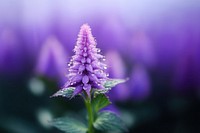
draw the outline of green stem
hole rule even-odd
[[[91,100],[88,96],[85,100],[85,104],[87,109],[88,115],[88,133],[94,133],[93,124],[94,119],[92,105],[91,104]]]

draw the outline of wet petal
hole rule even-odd
[[[83,90],[81,86],[77,86],[73,93],[72,98],[76,95],[82,92],[82,90]]]
[[[85,85],[86,84],[89,82],[89,78],[86,74],[84,77],[83,75],[82,81]]]
[[[98,80],[98,79],[95,74],[90,74],[89,77],[90,80],[94,82],[97,82]]]
[[[93,72],[93,69],[91,65],[86,65],[86,70],[90,71],[88,72]]]
[[[89,58],[87,58],[87,63],[91,63],[91,59]]]
[[[87,85],[84,85],[83,89],[85,90],[88,96],[90,96],[91,86],[90,84],[85,84]]]
[[[80,65],[79,68],[79,72],[81,72],[85,70],[85,66],[84,65]]]

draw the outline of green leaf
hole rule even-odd
[[[68,117],[61,117],[63,118],[58,118],[53,120],[52,122],[51,120],[51,124],[55,127],[67,133],[86,133],[87,131],[87,126],[83,123],[80,121],[79,121],[76,119]]]
[[[123,132],[127,132],[127,129],[124,123],[119,116],[118,116],[114,113],[106,111],[102,112],[101,111],[98,115],[97,119],[96,120],[93,124],[94,127],[99,130],[104,131],[108,131]]]
[[[95,112],[97,112],[101,109],[107,106],[107,105],[111,104],[111,103],[109,99],[105,94],[100,94],[96,95],[96,96],[92,101],[92,105]]]
[[[128,80],[126,79],[108,79],[104,84],[105,89],[106,88],[110,88],[114,87],[119,84],[122,83],[126,82]]]
[[[107,93],[112,89],[110,88],[114,87],[119,84],[122,83],[126,82],[128,79],[108,79],[104,84],[104,88],[106,89],[96,90],[95,93],[98,94],[103,94]]]
[[[75,89],[74,87],[67,87],[69,88],[64,88],[58,91],[54,94],[50,97],[56,97],[60,96],[64,97],[71,98]]]

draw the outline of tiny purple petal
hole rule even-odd
[[[84,84],[83,89],[86,90],[92,87],[90,86],[92,85],[87,84]]]
[[[83,56],[86,57],[87,55],[87,53],[83,53]]]
[[[98,83],[93,83],[93,87],[96,89],[103,90],[105,89],[103,85]]]
[[[85,63],[86,61],[86,59],[84,57],[82,60],[81,58],[81,63]]]
[[[74,63],[73,66],[70,67],[70,69],[78,69],[80,64],[81,63],[76,62],[78,63]]]
[[[87,84],[83,86],[83,88],[86,92],[88,96],[90,96],[91,86],[90,84]]]
[[[95,74],[91,74],[90,76],[89,74],[89,79],[92,81],[98,81],[98,79],[96,75]]]
[[[81,72],[85,70],[85,66],[84,65],[80,65],[79,68],[79,72]]]
[[[98,62],[94,61],[92,63],[92,67],[95,69],[100,69],[101,68],[98,64]]]
[[[74,82],[80,82],[82,78],[82,75],[77,75],[75,76],[69,81]]]
[[[89,58],[87,58],[87,63],[91,63],[91,59]]]
[[[106,78],[106,73],[103,73],[102,70],[95,70],[94,72],[97,77],[100,78]]]
[[[86,84],[89,82],[89,78],[86,74],[84,77],[83,75],[82,81],[85,85]]]
[[[91,65],[86,65],[86,69],[90,72],[93,72],[93,69]]]
[[[72,98],[76,95],[82,92],[82,90],[83,90],[81,86],[77,86],[73,93]]]

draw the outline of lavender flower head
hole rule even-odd
[[[54,120],[52,124],[59,129],[66,132],[71,132],[94,133],[95,129],[106,131],[116,130],[117,129],[120,131],[127,131],[127,129],[120,118],[115,114],[106,110],[100,113],[100,111],[111,103],[109,99],[105,93],[109,92],[109,90],[118,84],[125,82],[127,80],[121,79],[109,79],[107,74],[104,70],[108,68],[105,63],[105,58],[100,53],[100,49],[96,48],[96,42],[91,32],[89,25],[83,24],[78,35],[77,43],[74,49],[75,54],[72,58],[68,66],[69,73],[67,74],[68,80],[63,89],[62,89],[55,93],[52,97],[62,96],[63,97],[72,98],[78,94],[83,96],[84,101],[88,114],[87,113],[88,121],[88,128],[82,122],[77,126],[78,121],[74,123],[73,119],[65,117],[63,122],[62,118]],[[107,123],[115,123],[111,126],[107,126]],[[105,122],[101,120],[107,117]],[[64,124],[69,123],[71,124]]]
[[[107,67],[105,63],[104,64],[105,58],[99,53],[101,49],[96,48],[96,42],[91,32],[91,27],[87,24],[83,24],[81,27],[76,44],[75,48],[74,49],[75,54],[68,65],[69,67],[69,73],[67,74],[68,80],[66,84],[65,83],[65,87],[75,87],[75,89],[73,95],[74,96],[84,91],[86,92],[89,97],[91,93],[91,89],[104,89],[103,83],[108,79],[105,70]]]

